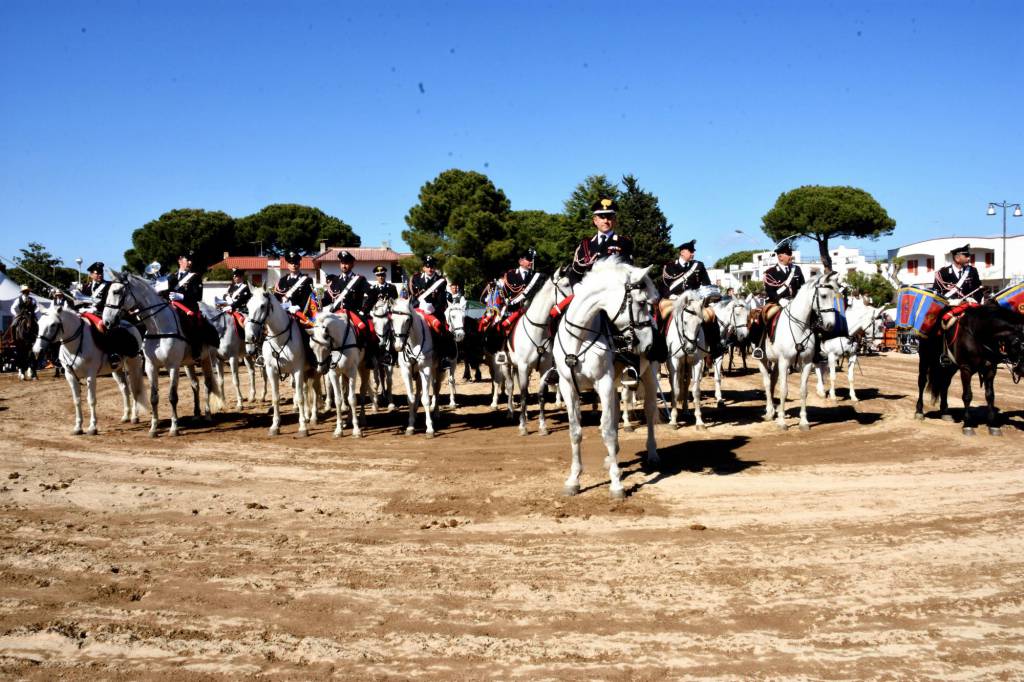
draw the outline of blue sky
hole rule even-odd
[[[985,216],[987,201],[1024,201],[1022,89],[1024,2],[751,2],[747,3],[465,2],[432,3],[250,2],[8,2],[0,4],[0,255],[10,257],[30,241],[40,241],[72,267],[75,256],[119,265],[133,230],[173,207],[216,209],[241,217],[277,201],[312,204],[349,222],[367,245],[387,239],[399,247],[404,217],[423,183],[452,167],[485,172],[519,209],[558,211],[575,186],[589,174],[634,175],[659,198],[677,239],[697,237],[699,257],[706,261],[739,249],[767,245],[759,221],[781,192],[803,184],[850,184],[870,191],[898,222],[894,236],[858,245],[872,252],[934,236],[999,234],[1002,220]],[[1024,219],[1009,218],[1010,233],[1024,233]]]

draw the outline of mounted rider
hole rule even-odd
[[[449,284],[449,289],[446,294],[446,298],[449,304],[461,305],[465,303],[465,296],[462,294],[460,284],[453,282]]]
[[[597,231],[595,235],[581,240],[574,251],[573,259],[567,274],[571,285],[575,287],[592,268],[595,263],[613,255],[619,256],[623,262],[632,263],[634,248],[633,240],[629,237],[615,233],[618,205],[613,199],[603,198],[596,201],[592,206],[592,221]]]
[[[750,333],[755,345],[752,355],[756,360],[764,359],[764,347],[770,322],[781,310],[787,306],[806,281],[799,265],[793,263],[792,246],[788,241],[784,241],[774,249],[779,262],[764,273],[763,280],[765,291],[766,302],[759,315],[752,315]]]
[[[356,330],[357,339],[368,346],[370,357],[376,357],[377,336],[372,332],[372,326],[366,322],[374,301],[370,293],[370,286],[365,277],[352,271],[356,260],[353,254],[345,249],[338,253],[340,274],[330,279],[324,295],[324,309],[330,312],[344,311],[348,316],[351,323]]]
[[[78,310],[83,319],[89,322],[99,336],[98,343],[108,351],[108,358],[112,368],[116,370],[120,365],[121,357],[119,353],[110,351],[114,344],[115,340],[102,321],[102,314],[111,284],[104,276],[105,266],[103,262],[96,261],[87,267],[89,278],[76,295],[74,307]]]
[[[370,310],[382,300],[392,302],[398,298],[398,293],[395,285],[386,281],[387,271],[386,266],[379,265],[374,268],[373,273],[375,278],[374,282],[369,283],[367,296],[369,301]]]
[[[425,320],[437,336],[442,358],[450,358],[455,353],[455,342],[445,322],[445,313],[448,303],[446,293],[447,281],[445,277],[436,272],[437,261],[431,254],[423,258],[422,272],[413,276],[409,284],[411,304],[422,313]]]
[[[663,318],[667,317],[672,308],[670,301],[676,300],[684,291],[695,291],[703,287],[711,287],[711,282],[704,264],[694,258],[696,238],[678,245],[679,257],[664,266],[659,287],[662,298],[659,309]],[[712,359],[721,354],[721,335],[718,323],[714,316],[713,309],[707,304],[716,302],[721,299],[720,293],[708,297],[705,301],[703,329],[708,354]]]
[[[16,318],[21,315],[23,315],[35,317],[37,310],[37,303],[31,294],[31,289],[27,284],[23,284],[20,288],[19,296],[13,302],[11,308],[12,315]]]
[[[534,265],[537,251],[531,247],[523,250],[519,255],[518,266],[505,272],[501,281],[504,302],[505,318],[500,325],[507,336],[514,328],[515,323],[528,307],[533,297],[546,281],[546,277],[541,273],[534,271]]]
[[[229,311],[235,314],[241,314],[247,311],[247,305],[252,296],[252,291],[245,279],[245,271],[237,268],[232,270],[232,281],[225,293],[223,306]]]
[[[202,298],[203,289],[202,274],[193,268],[194,251],[185,249],[179,256],[178,260],[179,270],[168,277],[167,286],[165,293],[173,306],[182,313],[185,320],[185,334],[191,346],[193,358],[198,361],[200,355],[202,343],[203,320],[199,308],[199,303]]]
[[[952,263],[936,270],[933,288],[936,293],[942,294],[953,306],[967,302],[982,303],[984,292],[978,271],[970,262],[970,243],[955,248],[950,251]]]
[[[300,272],[301,256],[294,251],[289,251],[282,258],[285,262],[288,271],[281,276],[273,292],[286,309],[290,313],[299,321],[302,326],[308,329],[312,324],[307,315],[310,308],[311,299],[313,292],[313,281],[310,276]]]

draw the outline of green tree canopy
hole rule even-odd
[[[18,267],[9,268],[6,272],[7,276],[20,285],[28,285],[34,293],[47,297],[51,294],[39,280],[67,291],[71,284],[77,279],[78,273],[77,269],[64,267],[61,261],[50,253],[42,244],[35,242],[30,242],[27,247],[20,249],[21,255],[14,259]]]
[[[261,246],[265,253],[282,254],[292,250],[305,254],[318,252],[320,242],[340,246],[361,246],[361,240],[351,227],[339,218],[328,215],[318,208],[297,204],[272,204],[251,215],[238,219],[236,243],[231,252],[243,254],[257,254]]]
[[[869,300],[871,305],[878,307],[886,307],[895,302],[896,288],[880,273],[868,275],[855,271],[847,275],[846,280],[849,286],[862,294]]]
[[[716,260],[713,267],[721,269],[727,269],[729,265],[737,264],[741,264],[745,262],[751,262],[754,254],[759,252],[759,250],[744,250],[731,253]]]
[[[832,269],[828,244],[830,238],[840,236],[875,239],[892,233],[896,223],[870,194],[862,189],[845,186],[829,186],[807,185],[781,194],[773,208],[762,217],[762,229],[772,239],[779,240],[792,236],[805,237],[816,240],[823,265],[828,272]]]
[[[625,190],[618,199],[619,206],[618,225],[624,234],[630,236],[634,242],[634,263],[639,266],[654,265],[659,268],[669,261],[674,259],[676,251],[671,240],[671,226],[659,206],[658,198],[653,194],[643,190],[634,175],[625,175],[622,180]]]
[[[175,209],[135,230],[132,235],[133,248],[124,253],[127,268],[140,274],[151,261],[159,261],[165,272],[173,270],[179,255],[190,250],[195,252],[194,261],[197,268],[204,268],[222,259],[223,252],[232,250],[235,244],[235,219],[225,213],[218,211],[207,211],[200,209]]]
[[[538,271],[551,273],[560,265],[567,261],[567,254],[564,248],[564,236],[569,230],[569,219],[563,214],[553,214],[538,210],[523,210],[519,211],[511,211],[506,221],[507,230],[514,240],[517,251],[528,248],[534,248],[537,252],[535,266]],[[507,268],[514,267],[517,263],[513,256]]]
[[[402,237],[411,248],[415,257],[402,263],[407,269],[417,270],[425,255],[434,255],[450,280],[461,284],[466,292],[477,290],[486,279],[493,277],[508,267],[516,246],[507,229],[506,220],[510,211],[510,203],[504,193],[494,185],[487,176],[476,172],[451,169],[443,172],[422,187],[419,194],[419,203],[411,208],[405,220],[410,229],[402,231]]]

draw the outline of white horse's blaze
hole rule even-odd
[[[579,491],[582,470],[581,449],[582,433],[579,388],[594,386],[600,399],[602,411],[601,420],[602,438],[608,451],[607,462],[612,498],[622,498],[624,494],[617,458],[619,448],[618,437],[619,404],[615,388],[616,381],[615,350],[599,313],[604,312],[613,326],[635,338],[634,348],[641,356],[640,373],[644,386],[644,403],[647,422],[647,458],[652,465],[658,462],[654,429],[657,418],[656,385],[644,354],[652,346],[654,339],[649,305],[657,297],[657,291],[647,275],[649,268],[638,268],[618,262],[615,257],[597,264],[578,286],[555,336],[553,351],[561,390],[566,403],[572,453],[570,472],[565,482],[565,492],[572,495]]]

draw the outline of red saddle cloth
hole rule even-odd
[[[90,324],[97,330],[102,333],[106,333],[106,328],[102,319],[94,313],[88,312],[81,313],[81,317]]]
[[[365,322],[356,312],[348,310],[343,310],[347,314],[351,324],[356,331],[357,343],[363,345],[372,342],[379,343],[379,340],[373,327]]]
[[[497,315],[494,313],[485,313],[478,322],[478,330],[481,334],[485,332],[498,321]]]
[[[978,307],[980,304],[972,300],[967,300],[953,307],[942,315],[942,320],[947,321],[954,317],[958,317],[964,313],[967,310],[971,308]]]
[[[446,328],[443,322],[433,314],[427,313],[421,309],[415,309],[424,319],[435,334],[440,334],[444,332]]]
[[[235,322],[238,333],[244,337],[245,318],[241,313],[236,311],[232,311],[231,315]]]
[[[570,295],[553,306],[549,312],[549,319],[548,324],[552,334],[554,331],[557,327],[561,317],[570,304],[575,295]]]

